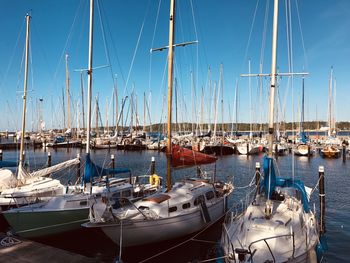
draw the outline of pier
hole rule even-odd
[[[0,238],[1,242],[0,247],[0,254],[1,262],[10,262],[15,263],[24,262],[28,262],[47,263],[45,262],[56,263],[64,262],[77,263],[82,262],[86,263],[90,263],[99,262],[98,260],[74,253],[57,248],[56,248],[32,241],[20,239],[17,239],[21,242],[6,247],[7,242],[3,239],[7,235],[0,233]]]

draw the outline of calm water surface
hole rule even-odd
[[[318,154],[310,158],[304,157],[282,156],[277,159],[279,174],[287,176],[294,176],[302,179],[307,186],[314,188],[318,179],[318,167],[322,164],[325,168],[326,186],[326,224],[328,245],[329,249],[324,256],[324,262],[349,262],[350,252],[348,248],[350,243],[350,206],[349,202],[350,168],[350,158],[344,163],[342,159],[323,159]],[[122,250],[122,258],[124,262],[140,262],[182,242],[185,244],[149,260],[146,262],[197,262],[209,258],[215,258],[218,254],[218,246],[214,243],[220,238],[221,228],[221,221],[197,237],[195,241],[185,242],[188,238],[167,242],[151,246],[147,246]],[[43,243],[95,258],[102,262],[114,262],[120,249],[100,232],[82,229],[77,231],[48,238],[36,240]],[[246,189],[240,187],[246,186],[253,178],[256,162],[262,163],[263,155],[257,156],[244,156],[232,155],[220,157],[216,164],[217,177],[221,180],[232,180],[237,188],[230,199],[230,205],[236,205],[245,195]],[[101,165],[110,165],[110,155],[114,154],[116,158],[116,166],[123,167],[129,167],[134,175],[146,174],[149,169],[152,155],[156,158],[156,170],[158,175],[165,176],[166,164],[165,154],[151,151],[135,152],[101,150],[92,153],[92,160]],[[42,167],[47,162],[47,152],[43,150],[27,150],[28,164],[32,169]],[[52,164],[75,157],[79,153],[84,157],[84,151],[77,149],[60,149],[56,151],[51,149]],[[189,169],[173,170],[173,176],[174,180],[196,173],[194,167]],[[77,172],[72,170],[65,173],[60,177],[65,182],[69,180],[75,181]],[[4,160],[16,160],[18,151],[4,151]],[[316,189],[311,198],[311,206],[319,207],[318,198],[318,193]],[[208,165],[206,169],[213,170],[216,166]]]

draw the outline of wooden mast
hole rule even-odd
[[[269,114],[269,124],[268,128],[269,136],[269,146],[268,157],[272,157],[273,155],[273,150],[274,128],[274,108],[275,98],[276,76],[276,71],[277,45],[278,23],[278,0],[274,0],[274,9],[273,26],[272,47],[272,55],[271,70],[270,89],[270,93]]]
[[[23,101],[22,122],[21,138],[20,145],[20,153],[18,177],[18,178],[22,177],[20,173],[22,169],[24,161],[24,139],[25,135],[26,115],[26,102],[27,90],[28,74],[28,70],[29,50],[29,43],[30,23],[31,16],[28,13],[26,16],[26,34],[25,55],[25,70],[24,75],[23,96]]]
[[[173,51],[174,35],[175,5],[175,0],[171,0],[170,5],[169,31],[169,37],[168,60],[168,98],[167,121],[167,132],[168,136],[167,147],[167,191],[170,191],[172,186],[171,175],[171,169],[172,147],[172,141],[171,143],[172,137],[171,133],[172,113],[172,96],[173,74]]]
[[[91,111],[92,81],[92,65],[93,59],[92,55],[93,45],[93,26],[94,6],[94,0],[90,0],[90,16],[89,43],[89,47],[88,68],[88,72],[87,70],[88,76],[88,89],[87,93],[88,97],[87,105],[88,109],[87,116],[87,134],[86,149],[86,153],[89,154],[90,152],[90,141],[91,121]]]

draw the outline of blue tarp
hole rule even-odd
[[[261,187],[265,189],[266,198],[271,198],[272,194],[276,187],[291,187],[296,189],[299,190],[302,196],[301,198],[303,205],[304,210],[307,214],[310,210],[307,195],[304,184],[301,180],[297,179],[289,178],[284,178],[276,176],[272,158],[265,156],[264,159],[263,167],[264,171],[264,179]]]
[[[18,166],[18,162],[10,161],[0,161],[0,168],[7,167],[14,167]]]
[[[84,174],[83,178],[82,183],[92,181],[93,178],[97,177],[101,177],[104,175],[118,174],[125,173],[129,173],[131,172],[130,169],[126,168],[122,168],[108,169],[103,168],[99,166],[92,162],[90,158],[90,154],[87,154],[86,157],[85,167],[84,170]]]

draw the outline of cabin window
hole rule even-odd
[[[173,207],[169,207],[169,211],[168,209],[169,212],[173,212],[177,211],[177,207],[175,206]]]
[[[184,209],[186,209],[190,208],[191,204],[190,206],[190,203],[186,203],[182,205],[183,210]]]
[[[205,202],[205,199],[203,195],[201,195],[197,197],[194,201],[194,205],[197,206],[201,203]]]
[[[125,190],[127,191],[123,191],[122,194],[123,197],[127,197],[131,196],[131,190]]]
[[[82,206],[86,206],[87,205],[87,201],[85,199],[84,201],[80,201],[80,205]]]
[[[120,192],[117,192],[113,194],[112,197],[115,198],[119,198],[120,196]]]
[[[206,195],[206,199],[209,200],[213,199],[214,197],[214,192],[212,191],[210,191],[205,194]]]

